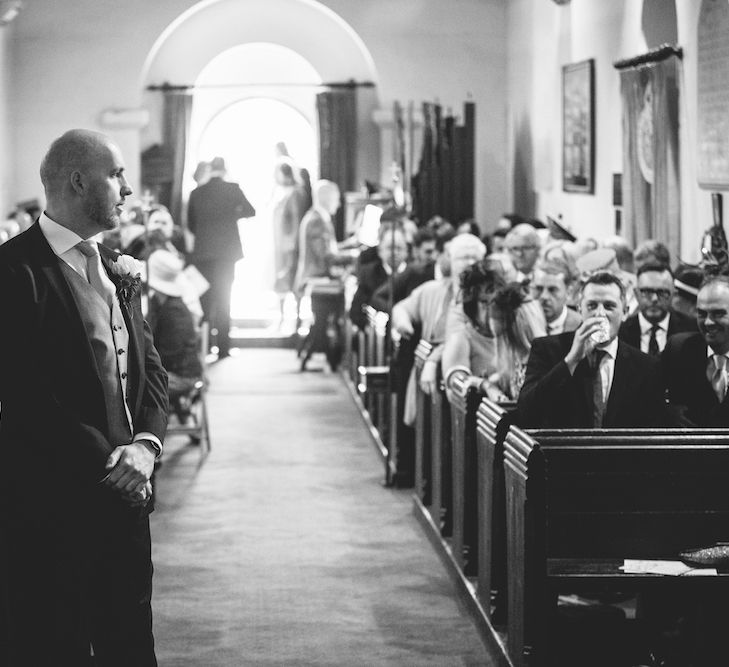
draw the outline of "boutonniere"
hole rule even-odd
[[[121,304],[129,306],[133,298],[141,290],[141,264],[134,258],[128,255],[119,255],[110,264],[110,268],[111,278],[115,285],[117,296]]]

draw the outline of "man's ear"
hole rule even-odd
[[[85,192],[86,188],[85,180],[82,173],[77,170],[70,173],[70,180],[71,186],[77,194],[81,195]]]

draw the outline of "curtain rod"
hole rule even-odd
[[[654,63],[664,60],[673,55],[682,60],[683,52],[682,48],[676,45],[664,44],[656,48],[641,55],[626,59],[613,62],[614,69],[626,69]]]
[[[320,88],[350,89],[361,88],[375,88],[374,82],[368,81],[357,81],[351,80],[344,82],[332,82],[312,83],[290,82],[292,83],[272,82],[268,83],[262,82],[219,84],[205,84],[201,85],[189,84],[171,84],[166,82],[162,84],[153,84],[146,87],[147,91],[176,92],[182,92],[190,90],[242,88],[251,87],[287,87]]]

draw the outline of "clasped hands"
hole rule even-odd
[[[102,481],[106,486],[120,494],[126,502],[132,506],[145,505],[151,497],[152,489],[150,480],[154,467],[155,456],[143,442],[136,441],[129,444],[118,446],[111,453],[107,459],[105,466],[106,470],[110,471]]]

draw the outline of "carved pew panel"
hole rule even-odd
[[[543,664],[546,659],[547,633],[554,613],[556,594],[560,591],[628,590],[637,592],[649,588],[713,589],[729,584],[729,577],[662,577],[658,575],[625,575],[618,569],[625,558],[654,559],[676,559],[680,550],[724,540],[729,522],[729,496],[725,482],[729,473],[729,436],[713,431],[533,431],[526,433],[512,426],[505,443],[505,469],[507,488],[509,615],[509,650],[515,664]]]
[[[415,352],[416,409],[415,436],[415,492],[424,505],[428,507],[432,501],[432,477],[431,473],[432,447],[431,404],[428,396],[420,389],[419,382],[423,365],[432,351],[432,345],[426,341],[420,340]]]
[[[506,608],[506,494],[504,481],[503,446],[510,422],[510,413],[515,407],[514,403],[497,404],[486,398],[481,399],[476,416],[477,513],[478,575],[477,594],[484,608],[490,610],[494,594],[498,594],[496,614],[501,617]],[[492,621],[498,625],[503,624],[503,618],[495,617]]]

